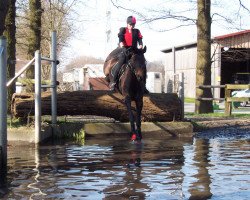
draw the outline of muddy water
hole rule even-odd
[[[33,145],[21,144],[13,144],[8,147],[8,184],[6,193],[0,197],[4,199],[79,199],[95,200],[104,199],[110,200],[125,199],[221,199],[250,199],[250,143],[248,138],[234,138],[194,139],[164,139],[147,137],[141,143],[133,144],[122,138],[95,138],[88,139],[81,143],[71,142],[59,142],[52,144],[47,144],[37,147]]]

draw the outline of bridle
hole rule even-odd
[[[138,76],[136,69],[130,61],[128,61],[127,65],[126,63],[126,68],[129,68],[130,70],[136,77],[139,82],[143,80],[140,76]]]

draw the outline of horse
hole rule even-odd
[[[121,68],[121,71],[118,83],[116,84],[116,88],[124,98],[124,101],[127,108],[131,129],[130,135],[132,141],[138,140],[142,140],[141,127],[141,114],[143,106],[143,98],[145,90],[146,78],[146,60],[144,54],[146,51],[146,46],[142,49],[135,49],[127,51],[126,56],[126,61]],[[111,71],[112,67],[117,61],[117,55],[119,52],[119,48],[110,53],[106,60],[104,64],[104,73],[108,80],[111,75]],[[134,100],[136,107],[136,115],[133,114],[132,110],[132,106],[131,104]]]

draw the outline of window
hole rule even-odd
[[[155,79],[160,79],[160,74],[159,73],[155,73]]]

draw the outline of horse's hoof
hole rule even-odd
[[[131,141],[135,141],[137,137],[136,138],[136,134],[132,134],[131,139]]]

